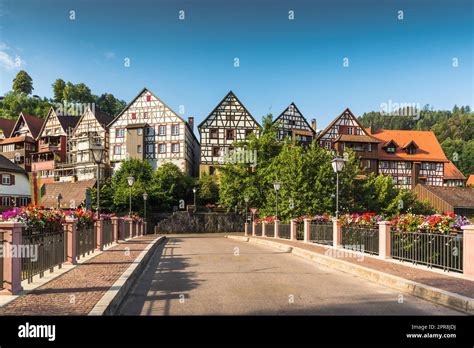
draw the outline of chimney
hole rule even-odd
[[[314,117],[311,121],[311,126],[316,133],[317,131],[317,125],[316,120]]]
[[[188,117],[188,123],[192,131],[194,131],[194,117]]]

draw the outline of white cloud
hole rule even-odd
[[[15,54],[16,55],[13,55],[8,52],[12,50],[4,43],[0,43],[0,66],[8,70],[12,70],[24,66],[24,62],[22,58],[19,56]]]

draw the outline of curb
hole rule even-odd
[[[146,266],[149,259],[156,249],[166,238],[165,236],[160,236],[152,241],[131,264],[128,268],[107,291],[87,315],[90,316],[113,315],[115,314],[122,302],[131,286],[135,283],[141,272]]]
[[[385,273],[331,257],[319,254],[315,252],[269,240],[265,240],[248,237],[234,236],[226,236],[226,238],[273,247],[306,259],[311,260],[324,266],[328,267],[366,279],[373,282],[395,289],[432,302],[471,314],[474,314],[474,299],[430,286]]]

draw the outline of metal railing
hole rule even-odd
[[[275,235],[275,227],[274,223],[267,223],[265,227],[265,233],[267,237],[274,237]]]
[[[296,240],[304,240],[304,223],[297,223],[296,226]]]
[[[104,220],[102,226],[103,226],[102,235],[102,239],[103,245],[104,247],[112,244],[114,240],[114,227],[111,220]]]
[[[455,234],[447,234],[423,232],[409,232],[391,231],[391,252],[392,258],[402,261],[412,262],[414,264],[422,264],[432,268],[440,268],[446,271],[463,272],[463,235],[459,233]]]
[[[290,239],[291,229],[291,225],[289,224],[279,224],[278,235],[279,238],[286,239]]]
[[[255,235],[258,236],[262,236],[262,224],[255,224]]]
[[[21,276],[22,281],[28,279],[28,283],[32,282],[34,276],[38,275],[42,278],[47,270],[53,272],[55,267],[61,268],[67,257],[67,238],[62,224],[58,224],[47,229],[41,228],[31,228],[23,229],[22,236],[22,243],[29,251],[29,255],[22,255],[21,261],[22,265]]]
[[[77,253],[77,258],[84,257],[94,251],[96,247],[97,240],[96,236],[97,226],[94,222],[94,225],[85,224],[77,225],[76,243]]]
[[[378,255],[379,251],[379,228],[347,227],[343,226],[341,229],[342,238],[341,243],[343,248],[355,251]]]
[[[320,244],[329,245],[333,245],[333,224],[329,223],[311,222],[310,225],[310,234],[309,238],[311,242]]]

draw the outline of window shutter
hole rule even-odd
[[[10,185],[15,185],[15,176],[16,175],[12,174],[10,176]]]

